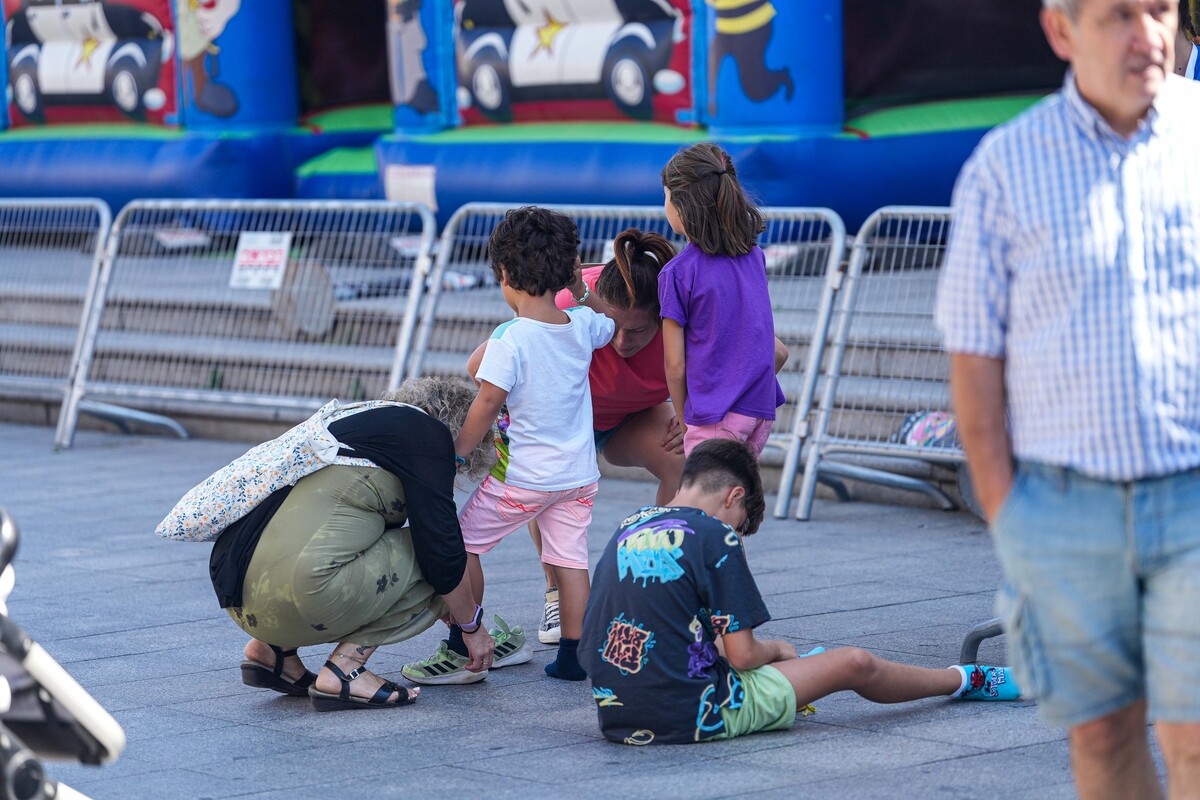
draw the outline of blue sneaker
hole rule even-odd
[[[819,654],[825,652],[825,647],[818,646],[805,653],[798,656],[800,658],[802,658]]]
[[[992,700],[1007,701],[1020,699],[1021,692],[1013,677],[1009,668],[983,665],[964,665],[953,667],[964,672],[966,679],[966,687],[955,695],[955,699],[994,701]]]

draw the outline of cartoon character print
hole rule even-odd
[[[716,686],[711,684],[705,687],[701,695],[696,720],[695,741],[710,738],[724,729],[725,723],[720,713],[721,708],[728,707],[734,709],[741,708],[745,698],[744,686],[735,672],[730,669],[726,678],[728,693],[725,701],[720,704],[713,703],[713,698],[716,693]]]
[[[773,34],[773,20],[777,11],[769,0],[705,0],[715,13],[715,33],[710,46],[709,77],[709,114],[717,115],[716,96],[719,71],[726,57],[732,59],[736,67],[743,93],[752,102],[761,103],[776,94],[781,87],[785,89],[785,98],[790,101],[794,92],[794,83],[788,68],[770,69],[765,62],[765,53]]]
[[[511,420],[507,404],[503,404],[493,425],[493,429],[495,449],[497,459],[491,470],[491,475],[501,481],[505,480],[510,456],[510,441],[508,433],[511,424]]]
[[[217,82],[219,71],[218,56],[221,49],[215,43],[230,21],[239,12],[241,0],[177,0],[177,13],[179,40],[179,54],[186,74],[190,76],[193,102],[197,109],[217,117],[228,118],[237,113],[239,106],[237,97],[229,86]]]
[[[676,580],[686,574],[679,563],[683,556],[682,546],[686,536],[695,534],[694,530],[681,519],[657,519],[644,526],[626,530],[618,539],[617,550],[618,578],[622,580],[629,575],[634,581],[641,580],[644,587],[652,581],[665,583]]]
[[[689,631],[694,635],[694,642],[688,646],[689,659],[688,678],[704,678],[707,674],[707,670],[716,662],[719,655],[714,642],[704,640],[703,627],[698,618],[694,617],[689,626]]]
[[[645,629],[633,619],[626,620],[623,612],[610,622],[605,643],[599,652],[604,660],[612,664],[624,675],[636,674],[649,662],[648,651],[654,647],[655,642],[653,632]]]
[[[974,694],[979,694],[994,698],[999,696],[999,687],[1007,682],[1004,670],[995,668],[983,669],[976,667],[969,673],[967,689],[962,692],[962,696]]]
[[[732,614],[723,614],[719,611],[710,612],[709,620],[714,638],[715,637],[723,636],[728,633],[735,632],[740,629],[740,625]]]
[[[640,729],[623,740],[626,745],[642,746],[650,744],[654,740],[655,736],[653,731],[646,729]]]
[[[422,0],[389,0],[389,32],[392,55],[391,90],[394,104],[409,107],[422,115],[438,110],[438,94],[430,83],[423,62],[423,55],[429,43],[420,19]]]

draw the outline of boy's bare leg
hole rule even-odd
[[[950,695],[961,687],[961,675],[957,670],[924,668],[887,661],[859,648],[840,648],[810,656],[777,662],[770,665],[781,672],[796,690],[798,708],[807,705],[825,696],[839,691],[850,690],[873,702],[894,703],[930,697]]]
[[[545,667],[546,673],[554,678],[578,681],[587,677],[577,658],[577,651],[582,628],[582,622],[590,590],[587,570],[568,568],[552,565],[553,574],[559,589],[559,600],[561,635],[555,660]]]
[[[582,622],[590,590],[590,584],[587,570],[568,568],[550,565],[556,583],[559,588],[559,594],[561,629],[563,638],[578,640],[581,636]]]
[[[539,525],[535,519],[529,521],[528,527],[531,538],[534,544],[540,561],[542,550],[542,538]],[[552,566],[541,561],[546,583],[546,590],[549,591],[556,588],[555,580]]]

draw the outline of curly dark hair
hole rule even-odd
[[[1197,5],[1197,0],[1179,0],[1178,17],[1179,15],[1179,25],[1188,40],[1191,41],[1197,36],[1196,23],[1196,14],[1192,8]]]
[[[493,231],[488,244],[488,255],[495,279],[501,281],[502,269],[507,273],[509,285],[513,288],[534,296],[557,292],[573,283],[579,243],[578,230],[575,221],[563,214],[535,206],[527,206],[508,211]]]
[[[660,234],[629,228],[617,236],[614,242],[614,258],[605,265],[596,283],[596,292],[610,306],[626,310],[638,309],[650,312],[657,319],[660,309],[658,294],[658,274],[677,253],[669,241]]]
[[[715,143],[705,142],[693,145],[674,155],[661,172],[663,186],[670,191],[670,201],[681,218],[687,239],[711,255],[721,254],[734,256],[749,253],[756,245],[757,234],[766,228],[760,211],[747,197],[738,181],[732,159]]]
[[[765,512],[764,493],[757,459],[753,452],[744,442],[726,439],[709,439],[698,444],[687,457],[681,477],[681,487],[686,488],[697,484],[706,492],[719,492],[727,488],[741,486],[745,491],[744,505],[747,513],[747,523],[741,533],[747,536],[756,532],[760,526]]]

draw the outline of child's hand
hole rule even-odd
[[[665,435],[660,443],[663,449],[669,452],[682,453],[684,446],[684,435],[686,428],[674,415],[668,422]]]
[[[774,661],[782,661],[799,658],[796,648],[788,642],[778,640],[774,642],[777,649],[777,653]]]

